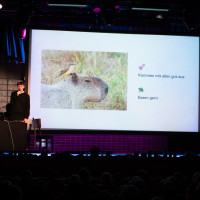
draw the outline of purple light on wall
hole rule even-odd
[[[23,41],[26,37],[26,28],[23,28],[21,34],[21,38]]]
[[[96,13],[100,13],[101,12],[101,8],[97,8],[99,7],[95,8],[92,10]]]
[[[132,154],[133,152],[146,153],[149,151],[166,151],[168,148],[168,140],[167,136],[157,135],[131,135],[111,134],[48,134],[53,136],[53,145],[54,153],[60,153],[66,151],[76,152],[83,151],[89,151],[93,147],[98,147],[102,151],[110,151],[114,154]],[[34,151],[33,147],[34,143],[34,134],[30,134],[30,151]],[[36,150],[38,150],[38,145],[36,145]],[[47,133],[42,135],[48,135]],[[50,148],[49,150],[51,150],[51,146]]]

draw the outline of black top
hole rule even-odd
[[[25,93],[19,94],[17,97],[17,91],[15,91],[11,93],[11,98],[10,102],[11,110],[11,120],[24,120],[22,119],[26,118],[28,119],[30,112],[30,98],[28,94],[24,92]]]

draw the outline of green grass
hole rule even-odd
[[[109,90],[107,97],[103,101],[99,102],[86,102],[84,106],[85,109],[114,110],[127,110],[127,69],[128,55],[127,53],[113,52],[100,52],[72,51],[50,50],[43,50],[42,55],[42,83],[51,84],[61,81],[64,77],[55,78],[59,73],[62,70],[67,66],[68,62],[75,62],[76,64],[74,67],[73,72],[90,76],[98,77],[105,81],[108,84]]]

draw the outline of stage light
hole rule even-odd
[[[97,7],[92,10],[96,13],[100,13],[101,12],[101,8]]]
[[[76,4],[69,4],[55,3],[48,3],[47,1],[47,6],[52,7],[75,7],[86,8],[87,6],[88,5]]]
[[[159,14],[155,16],[157,17],[155,18],[159,19],[163,19],[163,15]]]
[[[117,10],[121,9],[120,8],[120,5],[116,5],[115,8]]]
[[[163,12],[167,12],[170,10],[168,9],[153,8],[144,8],[132,7],[132,10],[141,11],[154,11]]]
[[[23,28],[21,32],[20,38],[23,40],[26,38],[26,28]]]
[[[184,10],[183,15],[184,13],[184,17],[183,22],[188,30],[189,31],[194,31],[196,26],[196,13],[189,9],[185,9],[187,10]]]
[[[0,9],[4,8],[3,7],[3,6],[0,2]]]
[[[98,30],[96,31],[102,30],[102,26],[97,24],[93,24],[89,25],[89,30]]]

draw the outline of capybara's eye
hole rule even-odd
[[[87,79],[86,78],[85,82],[91,82],[91,80]]]

